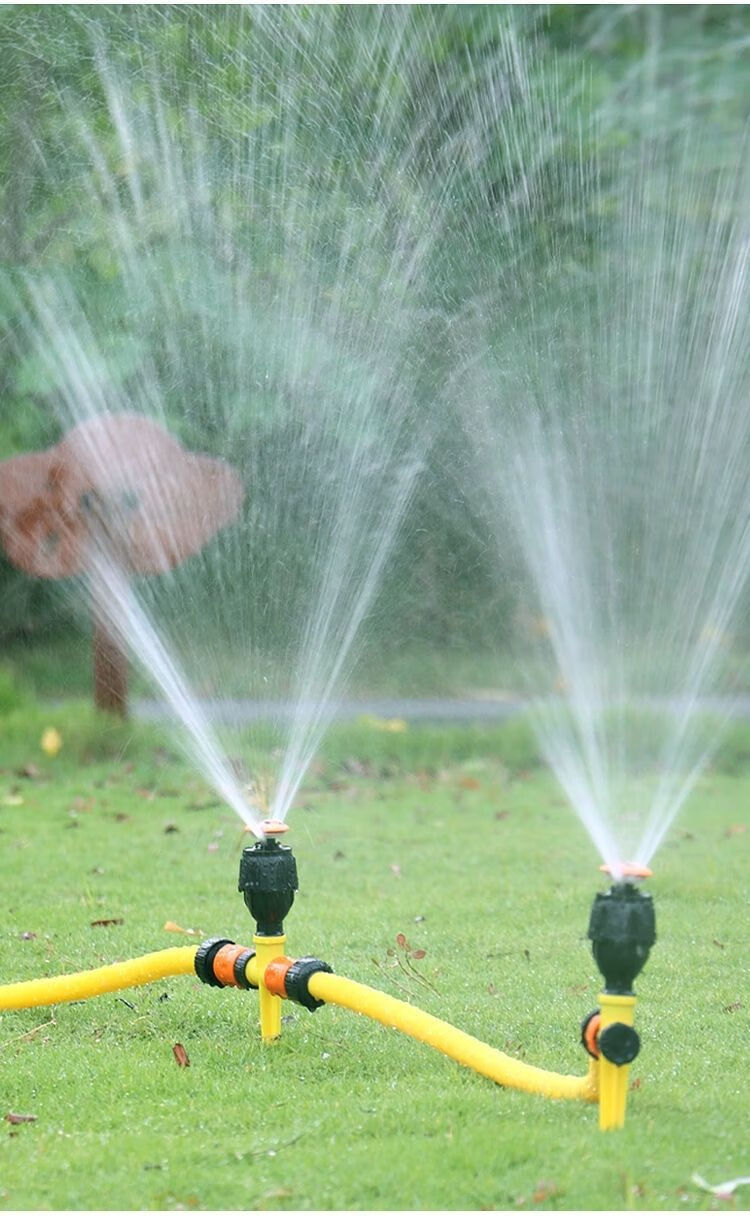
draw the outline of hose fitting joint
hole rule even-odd
[[[324,1005],[324,1001],[316,998],[311,995],[308,987],[309,981],[313,974],[317,972],[333,973],[332,966],[314,957],[303,957],[293,961],[286,972],[285,981],[285,989],[287,998],[301,1005],[311,1012]]]
[[[640,1039],[636,1030],[630,1025],[620,1022],[616,1022],[609,1025],[599,1032],[597,1039],[598,1047],[602,1056],[616,1066],[624,1066],[634,1061],[640,1051]]]
[[[252,985],[246,977],[246,969],[249,962],[255,955],[255,950],[246,948],[229,939],[221,937],[213,937],[204,941],[196,950],[194,963],[195,973],[204,984],[221,988],[228,986],[248,990]]]
[[[214,959],[221,948],[235,944],[232,940],[222,937],[212,937],[202,942],[196,951],[194,964],[195,972],[201,982],[213,987],[223,987],[224,983],[216,977],[213,967]]]

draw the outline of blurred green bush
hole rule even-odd
[[[103,50],[135,73],[142,69],[145,47],[166,91],[165,120],[178,131],[193,107],[206,119],[219,161],[233,143],[274,114],[273,76],[249,113],[243,59],[263,36],[265,17],[247,6],[240,20],[231,6],[140,6],[108,6],[6,7],[0,11],[0,58],[4,67],[0,151],[0,328],[18,330],[18,298],[11,289],[29,271],[62,269],[86,303],[88,316],[103,319],[100,342],[115,397],[127,399],[130,380],[142,354],[132,336],[137,335],[171,389],[166,408],[185,441],[210,452],[226,419],[200,390],[236,360],[231,327],[216,327],[200,351],[202,368],[170,367],[167,332],[161,327],[157,300],[146,297],[136,318],[111,253],[111,213],[82,189],[88,171],[74,117],[78,108],[117,178],[118,143],[98,62]],[[692,117],[711,133],[710,156],[703,168],[708,185],[731,162],[744,121],[750,10],[747,6],[530,5],[498,15],[501,6],[413,6],[409,36],[415,40],[408,78],[389,76],[393,56],[388,24],[373,6],[299,9],[301,77],[306,53],[320,54],[315,22],[334,23],[326,46],[344,90],[339,112],[352,118],[342,131],[310,128],[309,162],[313,165],[327,140],[354,183],[368,150],[365,127],[385,85],[406,120],[401,138],[415,141],[426,173],[438,152],[418,125],[423,100],[445,91],[443,133],[459,132],[471,117],[475,85],[496,61],[507,64],[507,33],[533,48],[524,65],[526,91],[575,97],[576,107],[555,115],[560,135],[550,156],[592,155],[605,164],[607,149],[633,148],[657,127],[668,147]],[[470,617],[497,643],[509,633],[518,594],[519,568],[510,549],[502,573],[475,508],[462,492],[466,445],[448,411],[441,417],[435,394],[451,369],[451,344],[447,340],[451,310],[471,289],[471,266],[437,287],[448,321],[425,318],[424,341],[433,373],[414,408],[430,418],[432,446],[406,528],[396,546],[371,623],[374,636],[449,645],[463,638]],[[59,434],[53,408],[59,389],[34,354],[3,343],[0,347],[0,458],[54,444]],[[0,556],[0,642],[74,628],[70,611],[49,586],[19,574]],[[176,305],[197,334],[224,292],[220,267],[204,267],[200,232],[193,246],[184,245],[185,289]],[[265,400],[260,387],[250,407],[265,426],[253,435],[257,495],[274,493],[262,485],[262,471],[276,468],[278,451],[293,450],[282,402]],[[587,264],[592,257],[587,209],[570,212],[554,194],[555,173],[548,174],[549,196],[538,207],[539,245],[545,249],[550,225],[566,225],[565,245]],[[153,210],[145,228],[157,282],[160,258],[172,276],[177,217]],[[495,198],[512,189],[522,166],[495,162],[487,168],[486,221],[491,232]],[[314,239],[324,251],[340,220],[341,199],[332,197]],[[258,245],[253,254],[270,286],[284,290],[284,267]],[[251,564],[260,579],[277,557],[257,535]],[[587,200],[594,212],[607,213],[613,184],[601,173],[601,197]],[[224,209],[228,234],[243,235],[246,216],[232,213],[230,197]],[[288,507],[288,537],[299,537],[306,506]],[[304,572],[305,554],[295,554],[291,540],[287,561]],[[265,626],[285,630],[276,609]],[[242,462],[242,434],[229,438]],[[311,73],[309,106],[314,108],[315,73]],[[263,53],[274,55],[273,30]],[[508,105],[513,105],[513,80],[508,80]],[[270,175],[268,199],[278,185]]]

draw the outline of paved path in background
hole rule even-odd
[[[399,718],[408,721],[456,722],[495,721],[507,718],[522,711],[526,704],[518,698],[497,699],[444,698],[375,698],[371,699],[348,699],[336,704],[332,719],[350,721],[364,715],[386,719]],[[238,699],[210,699],[199,702],[211,721],[232,725],[266,721],[288,720],[304,715],[305,707],[287,701]],[[158,700],[135,699],[132,704],[135,715],[139,718],[150,721],[167,719],[170,715],[167,704]],[[310,706],[310,713],[318,708]]]
[[[498,722],[526,710],[527,702],[517,697],[510,696],[506,698],[391,698],[349,699],[335,705],[332,718],[341,721],[350,721],[367,714],[384,719],[399,718],[411,722]],[[257,722],[290,720],[304,714],[304,708],[288,701],[237,699],[207,699],[199,703],[211,721],[231,725],[239,725]],[[740,696],[731,708],[725,700],[703,699],[700,705],[702,712],[730,713],[736,717],[750,717],[750,696]],[[136,699],[132,704],[135,715],[142,720],[159,721],[171,718],[167,704],[158,700]]]

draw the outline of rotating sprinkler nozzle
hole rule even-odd
[[[633,981],[645,964],[656,938],[654,910],[651,896],[640,891],[631,880],[618,880],[607,892],[597,894],[591,909],[588,932],[595,961],[604,977],[604,990],[599,996],[600,1008],[584,1021],[582,1040],[589,1053],[599,1060],[599,1094],[600,1128],[604,1130],[623,1127],[627,1095],[628,1068],[639,1052],[640,1040],[633,1026],[635,1000]],[[620,864],[615,871],[621,876],[641,875],[648,870],[639,865]]]

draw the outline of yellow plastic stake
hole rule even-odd
[[[599,1059],[599,1126],[601,1131],[624,1127],[628,1087],[629,1065],[617,1066],[601,1055]],[[600,1008],[600,1032],[610,1025],[617,1022],[632,1026],[634,1022],[635,995],[616,995],[603,993],[598,996]]]
[[[271,961],[283,955],[286,938],[284,934],[277,936],[262,936],[257,934],[252,937],[256,949],[260,1010],[261,1039],[266,1043],[276,1041],[281,1035],[281,1020],[282,1000],[270,992],[265,985],[264,980],[265,969]]]

